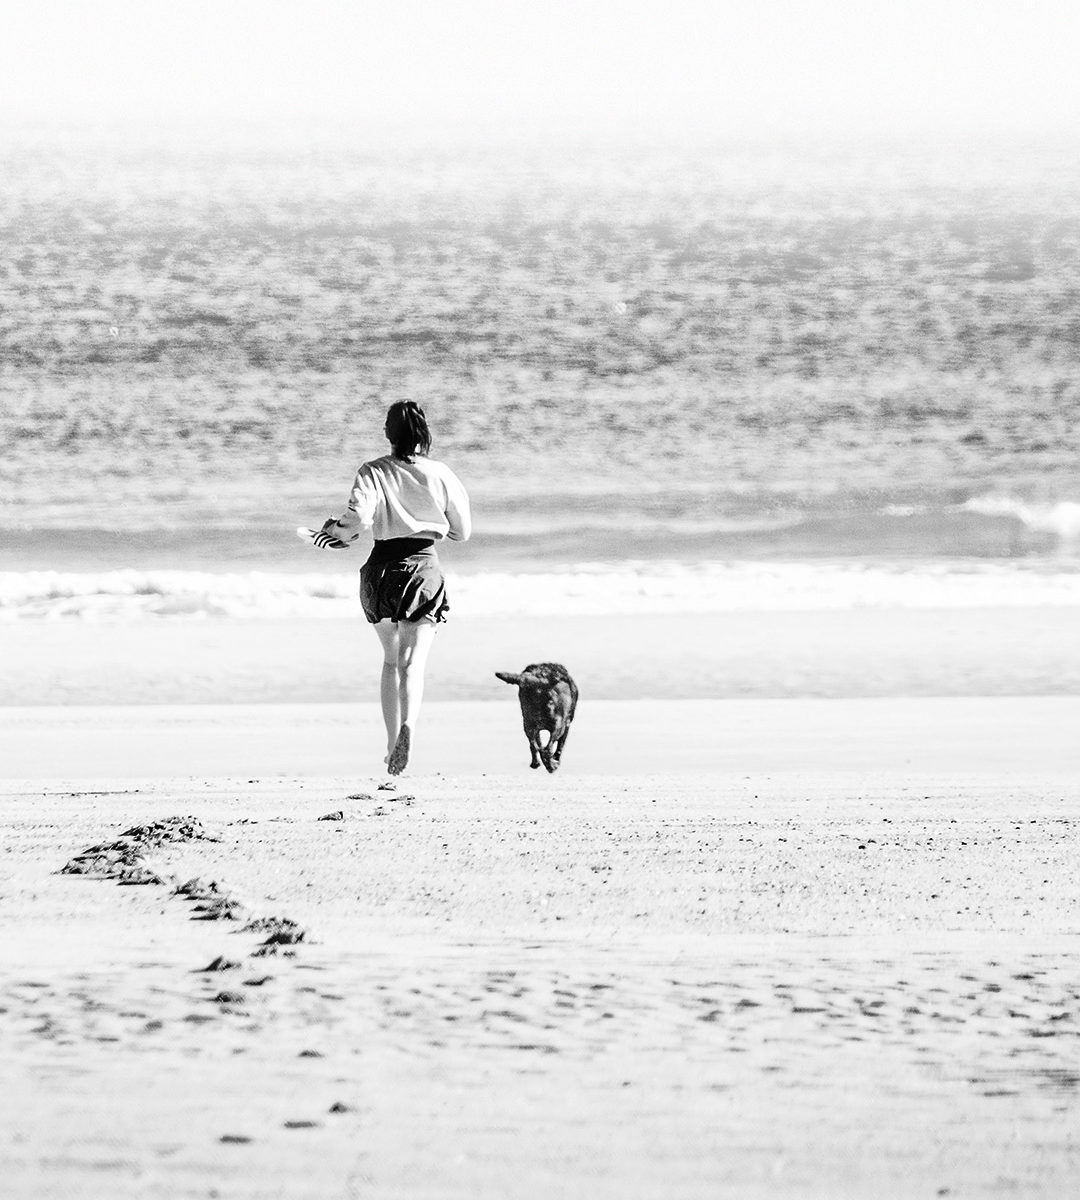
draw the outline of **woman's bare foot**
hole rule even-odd
[[[410,753],[411,735],[408,725],[403,725],[400,731],[396,742],[387,762],[388,773],[392,775],[400,775],[407,765]]]

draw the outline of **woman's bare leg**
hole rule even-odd
[[[409,725],[414,731],[418,720],[424,692],[426,664],[437,629],[435,622],[433,621],[402,622],[399,626],[399,642],[400,708],[402,725]]]
[[[372,625],[382,644],[383,660],[380,687],[380,698],[383,717],[387,735],[387,758],[383,761],[389,761],[401,729],[401,706],[400,701],[401,687],[399,661],[400,657],[400,640],[398,623],[387,620]]]
[[[436,623],[429,621],[399,622],[397,668],[400,727],[388,760],[388,769],[391,774],[400,774],[407,764],[424,694],[426,662],[436,633]]]

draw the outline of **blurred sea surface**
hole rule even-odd
[[[88,615],[102,606],[90,596],[165,595],[141,614],[214,614],[214,576],[241,576],[232,592],[287,604],[291,590],[333,601],[360,560],[305,548],[292,531],[342,509],[356,464],[383,452],[382,414],[392,400],[412,396],[427,408],[439,456],[462,476],[475,500],[476,538],[444,557],[489,603],[520,612],[527,592],[560,611],[698,606],[902,603],[971,595],[980,603],[1075,603],[1080,538],[1080,146],[1061,144],[724,144],[657,147],[373,148],[345,141],[233,146],[7,132],[0,151],[0,613]]]

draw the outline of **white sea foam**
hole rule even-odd
[[[1059,501],[1052,503],[1030,503],[1008,496],[987,495],[970,499],[961,506],[966,511],[988,516],[1003,516],[1015,518],[1025,527],[1034,532],[1052,534],[1057,539],[1059,547],[1064,553],[1080,547],[1080,503],[1073,501]]]
[[[721,612],[839,610],[857,608],[920,608],[1080,606],[1080,567],[1044,562],[965,562],[876,563],[854,562],[757,562],[584,564],[545,573],[484,572],[449,576],[448,585],[455,615],[687,614]],[[0,572],[0,622],[25,619],[124,620],[241,618],[355,619],[359,614],[356,573],[295,574],[262,572],[124,571],[94,573]]]

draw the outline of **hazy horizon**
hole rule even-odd
[[[118,0],[49,0],[10,15],[0,100],[8,127],[100,126],[136,130],[232,130],[262,138],[299,127],[431,142],[535,140],[837,136],[1011,136],[1080,133],[1073,76],[1080,22],[1073,7],[1058,0],[929,3],[919,0],[900,9],[843,4],[840,0],[743,3],[562,2],[518,8],[477,0],[370,8],[335,0],[307,5],[239,1],[220,7],[196,0],[176,10]]]

